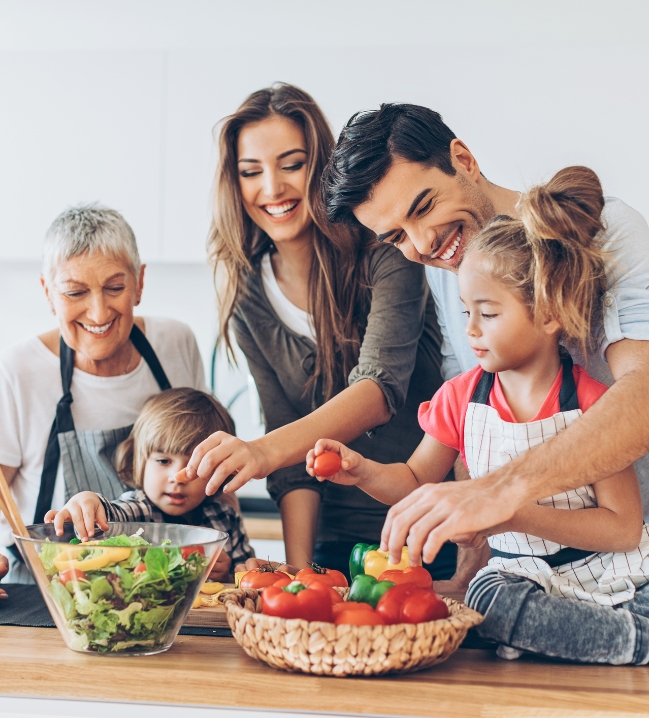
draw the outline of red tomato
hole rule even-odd
[[[333,604],[335,605],[343,602],[344,600],[340,594],[332,587],[328,585],[321,581],[313,581],[309,584],[303,583],[311,588],[317,590],[329,596]]]
[[[70,581],[77,582],[84,581],[88,581],[86,574],[82,571],[78,569],[70,568],[61,572],[58,577],[59,581],[64,585]]]
[[[310,621],[320,621],[333,623],[333,614],[331,597],[321,584],[308,587],[293,581],[289,586],[282,588],[275,585],[267,587],[262,593],[262,613],[283,618],[298,618]],[[291,588],[297,592],[291,592]]]
[[[181,555],[184,560],[186,560],[194,553],[198,553],[204,556],[205,552],[203,546],[187,546],[181,548]]]
[[[335,475],[341,469],[341,460],[339,455],[334,452],[323,452],[315,458],[313,468],[314,471],[317,476],[328,477]]]
[[[371,605],[367,603],[350,601],[345,601],[347,602],[336,603],[333,607],[334,616],[337,616],[341,613],[347,611],[374,611]]]
[[[370,606],[370,610],[348,610],[337,613],[334,621],[336,625],[353,625],[362,626],[385,625],[384,619],[375,611]]]
[[[433,588],[433,582],[432,577],[428,571],[421,566],[410,566],[402,570],[394,569],[386,570],[379,576],[378,580],[381,581],[387,580],[397,584],[411,583],[421,588]]]
[[[139,563],[133,570],[133,574],[135,574],[142,573],[146,571],[146,564],[144,563]]]
[[[265,566],[249,571],[241,578],[240,588],[251,589],[259,589],[268,587],[278,583],[282,586],[288,585],[292,580],[289,575],[283,572],[271,569]]]
[[[310,563],[308,568],[301,569],[296,575],[295,579],[302,582],[306,585],[310,585],[313,581],[319,581],[331,587],[347,587],[348,583],[346,578],[343,573],[337,570],[323,568],[314,563]]]
[[[422,593],[415,594],[410,599],[406,601],[402,609],[401,615],[403,622],[410,623],[421,623],[446,618],[449,616],[448,607],[438,594],[433,591],[423,589]]]
[[[422,589],[411,583],[404,583],[391,588],[382,596],[377,605],[376,610],[382,617],[387,625],[402,623],[418,623],[449,617],[448,607],[438,594],[433,589]]]

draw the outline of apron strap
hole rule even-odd
[[[71,409],[73,398],[70,390],[74,366],[74,352],[65,342],[61,335],[60,342],[60,364],[63,395],[57,405],[55,418],[48,439],[33,523],[43,523],[45,515],[51,506],[60,458],[60,446],[57,434],[75,430]],[[136,349],[148,365],[161,391],[172,387],[152,347],[144,334],[134,323],[130,335],[130,339]]]
[[[560,411],[565,412],[579,409],[579,404],[576,386],[573,374],[573,362],[572,358],[568,352],[561,348],[560,354],[562,366],[562,381],[559,398]],[[471,397],[470,402],[478,404],[488,404],[490,393],[493,387],[495,375],[489,372],[484,371]]]
[[[563,368],[562,379],[562,383],[559,397],[560,411],[565,412],[580,409],[579,404],[575,380],[573,374],[573,360],[569,353],[561,348],[560,353]]]
[[[495,375],[494,373],[483,371],[482,375],[476,387],[470,400],[471,403],[482,404],[488,405],[490,393],[493,387]]]
[[[60,367],[63,395],[57,404],[55,416],[48,439],[45,454],[38,497],[34,516],[33,523],[43,523],[45,514],[50,510],[60,457],[60,447],[57,433],[75,430],[71,409],[73,398],[70,390],[74,365],[74,353],[61,336],[60,341]]]
[[[149,367],[161,391],[170,389],[171,385],[160,363],[156,354],[143,332],[134,323],[130,335],[130,339],[136,349],[141,355]]]

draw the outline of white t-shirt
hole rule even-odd
[[[25,524],[32,523],[38,495],[46,445],[62,390],[59,359],[35,336],[12,347],[0,354],[0,464],[19,468],[11,484],[11,490]],[[101,377],[74,369],[71,387],[73,401],[71,408],[75,427],[78,431],[115,429],[133,424],[145,401],[160,390],[146,362],[141,358],[138,366],[125,376]],[[145,335],[156,353],[172,387],[190,387],[205,391],[206,387],[203,365],[195,337],[188,326],[176,320],[149,317],[144,319]],[[52,508],[61,508],[64,503],[64,487],[60,471],[55,486]],[[3,516],[0,520],[0,547],[13,544],[13,537]]]
[[[293,304],[284,294],[280,288],[272,268],[270,253],[263,256],[261,263],[261,273],[263,285],[266,295],[272,307],[282,322],[295,333],[305,336],[315,342],[316,338],[311,315]]]

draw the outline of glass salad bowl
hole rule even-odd
[[[38,524],[27,527],[31,538],[14,536],[66,645],[72,650],[109,655],[148,655],[162,652],[170,648],[200,589],[227,540],[228,534],[209,528],[173,524],[109,522],[109,529],[98,534],[92,542],[80,543],[75,536],[72,523],[66,524],[64,536],[57,536],[53,524]]]

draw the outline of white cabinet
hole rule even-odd
[[[134,228],[144,260],[160,258],[161,186],[161,153],[163,53],[156,51],[83,51],[79,52],[0,52],[0,259],[40,259],[44,234],[54,218],[67,207],[82,202],[100,201],[119,210]]]

